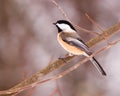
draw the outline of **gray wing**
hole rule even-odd
[[[67,37],[64,41],[70,44],[71,45],[75,46],[79,48],[85,52],[90,55],[91,53],[89,50],[88,46],[80,39],[78,38]]]
[[[77,38],[67,37],[64,41],[70,44],[79,48],[85,52],[86,53],[88,54],[86,55],[90,55],[93,53],[90,52],[88,47],[81,39]],[[106,74],[106,73],[102,67],[97,60],[93,57],[93,58],[90,59],[95,67],[96,67],[101,74],[105,76]]]

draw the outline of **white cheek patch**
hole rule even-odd
[[[76,32],[72,29],[71,28],[69,25],[65,24],[56,24],[59,28],[66,32]]]
[[[62,29],[70,29],[70,26],[66,24],[58,24],[56,25]]]

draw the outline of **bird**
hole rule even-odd
[[[68,52],[69,56],[78,55],[76,56],[81,55],[82,55],[86,57],[89,57],[92,53],[89,48],[81,38],[78,34],[76,30],[70,22],[66,20],[58,20],[54,23],[53,23],[57,28],[58,30],[57,39],[60,45]],[[90,57],[90,60],[100,73],[104,76],[105,76],[107,75],[103,68],[102,67],[99,63],[95,58],[96,57],[92,57],[91,59]]]

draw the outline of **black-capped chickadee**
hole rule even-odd
[[[75,28],[73,27],[71,23],[65,20],[59,20],[55,23],[52,23],[57,26],[58,32],[57,39],[61,46],[67,51],[68,51],[70,56],[73,55],[83,55],[87,57],[88,57],[92,54],[89,49],[87,45],[82,41],[80,37],[77,33]],[[106,74],[106,73],[102,67],[97,60],[93,57],[93,58],[90,59],[91,61],[101,74],[105,76]]]

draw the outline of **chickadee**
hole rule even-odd
[[[55,23],[52,23],[57,26],[58,32],[57,39],[61,46],[67,51],[68,51],[70,56],[73,55],[83,55],[87,57],[88,57],[92,54],[89,49],[87,45],[82,41],[80,37],[77,33],[75,28],[73,27],[71,23],[65,20],[59,20]],[[93,57],[90,59],[93,64],[98,70],[101,74],[105,76],[106,74],[106,73],[102,67],[97,60]]]

